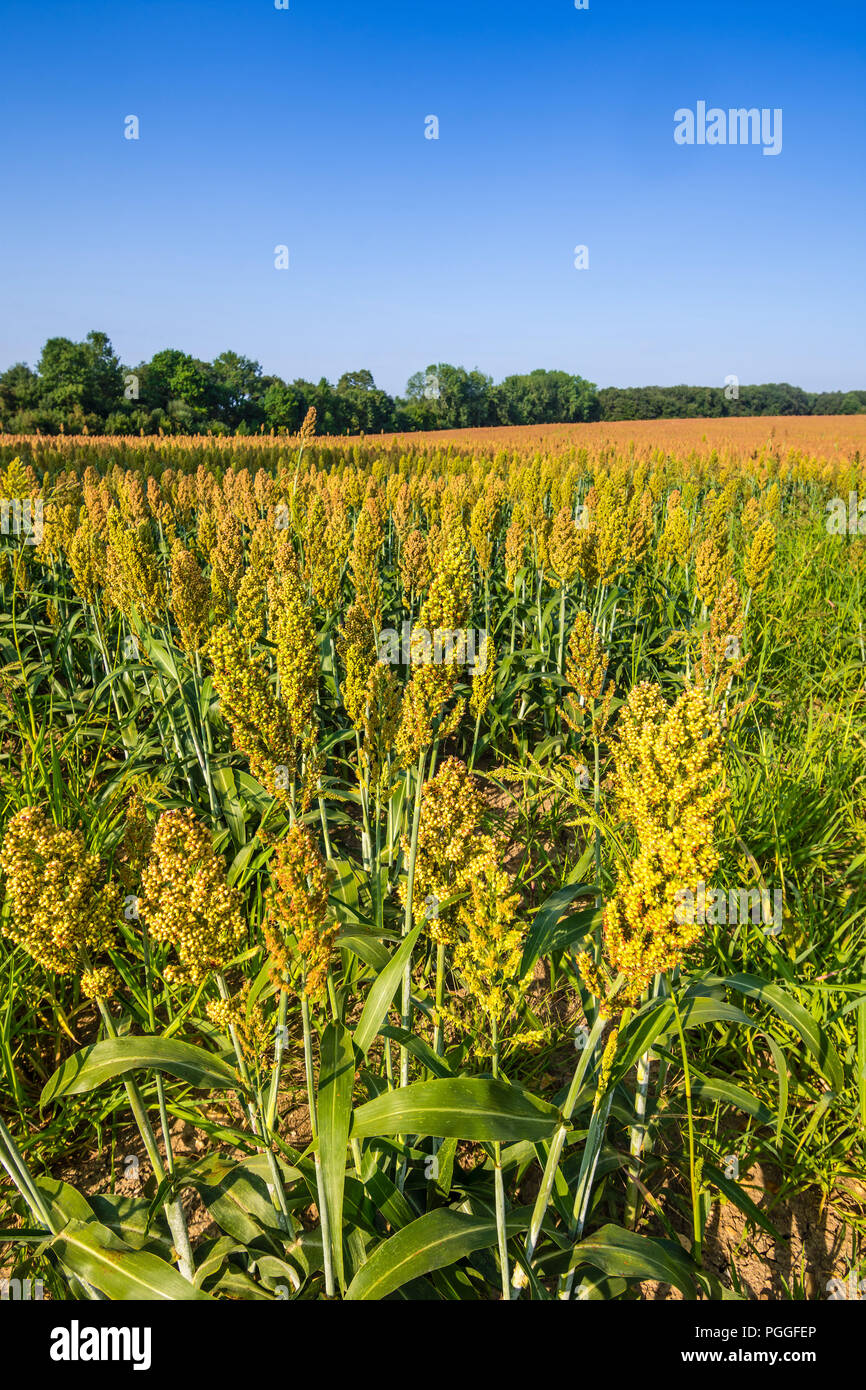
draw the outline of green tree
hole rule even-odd
[[[557,423],[594,420],[599,417],[598,395],[594,384],[578,376],[572,376],[565,372],[537,369],[529,373],[506,377],[494,390],[495,403],[501,423],[509,424]]]
[[[498,422],[494,399],[492,378],[476,370],[471,371],[449,364],[432,364],[423,372],[417,372],[408,380],[405,401],[401,403],[405,415],[419,429],[481,427]]]
[[[259,363],[229,350],[216,357],[211,365],[212,380],[219,398],[219,415],[234,429],[242,422],[257,428],[265,420],[265,413],[261,403],[262,385],[262,369]]]
[[[370,433],[395,429],[395,418],[394,401],[388,394],[376,387],[372,373],[364,369],[343,374],[337,383],[334,406],[339,422],[340,432],[359,433]]]
[[[77,409],[79,414],[94,414],[104,418],[110,411],[123,406],[123,370],[106,334],[92,330],[83,342],[77,343],[62,337],[47,339],[42,351],[37,368],[40,381],[40,404],[72,413]]]
[[[174,372],[184,361],[189,360],[188,355],[177,349],[163,349],[154,354],[150,361],[139,365],[133,370],[139,379],[139,398],[142,406],[158,409],[166,410],[173,395],[171,383]]]
[[[35,407],[38,403],[40,392],[39,377],[24,363],[19,362],[14,364],[0,375],[0,417],[5,421],[9,415]]]
[[[289,384],[279,380],[273,380],[267,387],[262,397],[262,403],[267,428],[294,434],[298,432],[308,408],[313,402],[315,390],[311,383],[299,381]]]

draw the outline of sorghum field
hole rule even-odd
[[[0,636],[0,1272],[56,1299],[290,1300],[823,1299],[862,1289],[866,1104],[864,570],[863,417],[842,419],[657,422],[354,440],[317,439],[311,417],[297,439],[6,439],[0,448],[3,506]],[[794,1217],[828,1236],[819,1253]]]

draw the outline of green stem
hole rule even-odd
[[[272,1203],[282,1225],[287,1225],[291,1230],[291,1221],[281,1176],[272,1151],[267,1127],[264,1121],[264,1110],[258,1090],[254,1087],[235,1025],[229,1023],[229,1031],[238,1071],[247,1093],[243,1102],[253,1135],[257,1138],[257,1149],[267,1157],[273,1180]],[[221,998],[226,1003],[230,997],[228,987],[222,972],[216,971],[215,977]]]
[[[613,1097],[612,1087],[605,1095],[597,1095],[584,1149],[573,1206],[572,1219],[569,1231],[569,1242],[573,1247],[582,1239],[586,1218],[589,1208],[593,1184]],[[564,1300],[570,1299],[576,1271],[572,1268],[559,1280],[559,1297]]]
[[[652,1050],[648,1050],[637,1062],[637,1081],[635,1099],[635,1119],[630,1128],[630,1177],[624,1216],[624,1224],[627,1228],[636,1229],[640,1212],[640,1190],[638,1184],[642,1155],[646,1138],[646,1110],[652,1055]]]
[[[498,1249],[499,1249],[502,1296],[502,1301],[511,1301],[511,1293],[507,1241],[506,1212],[504,1182],[502,1167],[501,1142],[497,1140],[494,1144],[494,1183]],[[499,1062],[500,1044],[497,1019],[492,1018],[492,1040],[493,1052],[492,1069],[494,1079],[499,1079]]]
[[[434,1027],[433,1049],[436,1055],[440,1057],[444,1055],[444,1033],[441,1014],[444,1002],[445,971],[446,957],[446,943],[440,940],[437,944],[435,991],[436,1021]]]
[[[531,1264],[553,1188],[569,1126],[569,1122],[592,1059],[605,1027],[605,1021],[599,1012],[577,1065],[561,1113],[561,1120],[551,1142],[539,1192],[535,1202],[525,1245],[525,1259],[527,1264]],[[516,1266],[512,1284],[512,1296],[517,1298],[528,1279],[523,1270]]]
[[[333,854],[329,835],[326,810],[322,791],[321,776],[317,781],[318,797],[318,805],[326,854],[326,858],[331,861]]]
[[[125,1078],[124,1087],[157,1183],[162,1184],[168,1175],[159,1153],[157,1143],[141,1095],[135,1082]],[[194,1274],[194,1262],[183,1208],[179,1199],[165,1201],[164,1209],[174,1242],[179,1270],[184,1277],[192,1281]],[[98,1003],[107,1035],[113,1039],[117,1036],[113,1021],[104,1000],[99,999]]]
[[[480,710],[476,717],[472,744],[468,767],[471,772],[474,767],[478,740],[482,716]]]
[[[20,1153],[10,1132],[0,1118],[0,1163],[23,1198],[35,1220],[43,1225],[52,1236],[59,1233],[58,1225],[49,1212],[23,1157]],[[85,1281],[67,1271],[71,1295],[78,1298],[80,1289],[86,1298],[92,1301],[106,1301],[106,1296]]]
[[[567,587],[564,583],[560,592],[559,625],[559,636],[557,662],[557,671],[562,676],[564,669],[565,633],[566,597]]]
[[[277,1025],[275,1032],[275,1038],[274,1061],[272,1071],[270,1088],[266,1110],[266,1127],[269,1132],[273,1131],[276,1117],[285,1033],[288,1008],[288,993],[284,987],[280,992]],[[287,981],[283,976],[283,985]]]
[[[404,937],[410,933],[413,923],[413,897],[418,838],[420,823],[426,749],[422,749],[419,755],[407,876],[406,898],[403,931]],[[401,999],[401,1026],[408,1033],[411,1029],[411,984],[412,962],[408,959],[404,970]],[[403,1088],[409,1084],[409,1053],[405,1045],[401,1045],[400,1062],[400,1084]]]
[[[0,1161],[27,1204],[36,1220],[53,1234],[57,1234],[57,1224],[52,1220],[25,1162],[19,1151],[11,1134],[0,1118]]]
[[[702,1241],[702,1227],[700,1211],[700,1195],[698,1187],[696,1164],[694,1124],[690,1072],[681,1017],[675,993],[672,990],[671,998],[676,1020],[684,1073],[684,1086],[686,1098],[689,1146],[690,1185],[693,1221],[694,1247],[693,1255],[696,1261],[700,1264]]]
[[[314,1157],[318,1198],[317,1203],[320,1217],[325,1280],[326,1297],[334,1297],[335,1289],[331,1248],[331,1238],[320,1157],[317,1144],[318,1136],[317,1114],[313,1068],[311,1027],[308,1000],[305,993],[301,997],[304,1043],[305,1072],[307,1089],[311,1136],[316,1148]]]

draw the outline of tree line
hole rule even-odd
[[[393,397],[377,386],[369,370],[346,372],[334,386],[324,377],[318,383],[266,374],[258,362],[230,350],[207,362],[177,349],[163,349],[133,368],[122,364],[105,333],[92,330],[81,343],[59,336],[46,341],[35,369],[19,361],[0,374],[0,430],[9,433],[206,433],[247,435],[260,432],[297,433],[310,407],[317,409],[318,432],[336,435],[531,424],[667,418],[866,413],[866,391],[811,393],[785,383],[728,388],[677,386],[598,389],[592,382],[563,371],[538,370],[509,376],[497,383],[482,371],[438,363],[410,376],[404,396]]]

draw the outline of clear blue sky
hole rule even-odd
[[[866,7],[863,0],[592,1],[585,12],[568,0],[296,0],[283,12],[269,0],[3,0],[1,110],[3,202],[0,237],[0,369],[21,358],[34,365],[45,337],[104,329],[127,364],[171,345],[208,359],[231,347],[287,378],[329,376],[366,366],[385,389],[401,392],[410,373],[438,360],[479,367],[497,377],[539,366],[575,371],[602,385],[747,382],[786,380],[810,389],[866,387]],[[770,158],[758,147],[676,146],[673,112],[702,100],[719,107],[783,108],[783,152]],[[140,140],[124,140],[123,121],[130,113],[140,117]],[[290,270],[274,269],[276,244],[290,247]],[[589,246],[589,270],[573,268],[575,244]],[[425,116],[439,117],[440,140],[424,139]]]

